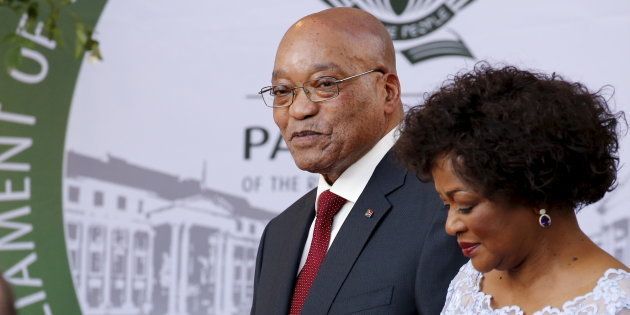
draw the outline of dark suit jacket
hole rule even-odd
[[[442,309],[449,283],[465,260],[454,238],[447,235],[444,229],[446,214],[432,184],[420,182],[415,175],[402,168],[390,151],[378,165],[363,192],[355,204],[330,247],[305,303],[302,314],[438,314]],[[315,214],[316,188],[297,201],[268,224],[261,239],[256,264],[253,303],[251,313],[256,315],[287,314],[302,253],[310,226]],[[369,219],[364,213],[371,208],[374,213]]]

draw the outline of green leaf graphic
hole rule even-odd
[[[407,7],[409,0],[390,0],[391,7],[392,7],[394,11],[397,15],[401,15]]]

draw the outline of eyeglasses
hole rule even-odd
[[[266,106],[276,108],[289,107],[293,102],[297,94],[296,90],[302,89],[307,97],[312,102],[320,102],[332,99],[339,95],[339,83],[340,83],[374,72],[385,73],[379,69],[373,69],[368,71],[347,77],[342,79],[338,79],[328,76],[324,76],[310,81],[304,82],[302,86],[291,87],[286,85],[277,85],[264,87],[257,93],[261,95]]]

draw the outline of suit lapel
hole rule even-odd
[[[273,314],[288,314],[297,272],[304,247],[312,221],[315,215],[315,211],[314,204],[317,190],[313,190],[298,201],[291,207],[297,210],[292,212],[293,217],[286,220],[292,224],[286,227],[286,229],[282,236],[286,241],[277,242],[276,248],[274,250],[274,263],[273,272],[268,279],[270,279],[268,288],[264,288],[267,303],[273,303]],[[298,240],[300,241],[294,242],[288,240]]]
[[[392,207],[386,196],[391,192],[401,186],[404,182],[406,171],[398,166],[390,151],[377,167],[368,184],[353,207],[328,251],[326,259],[320,267],[318,274],[323,276],[318,276],[312,286],[303,310],[303,314],[326,314],[355,262],[378,224]],[[372,214],[367,214],[370,209]]]

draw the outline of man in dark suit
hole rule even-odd
[[[445,211],[432,185],[420,182],[417,177],[398,164],[391,149],[395,142],[395,132],[404,115],[392,41],[384,26],[374,17],[364,11],[348,8],[335,8],[307,16],[296,23],[287,31],[278,48],[272,78],[272,85],[261,90],[266,105],[273,108],[273,117],[299,169],[320,174],[318,187],[308,193],[271,221],[263,233],[257,259],[252,314],[339,314],[358,313],[381,314],[437,314],[442,308],[449,282],[465,261],[454,238],[448,237],[444,231]]]

